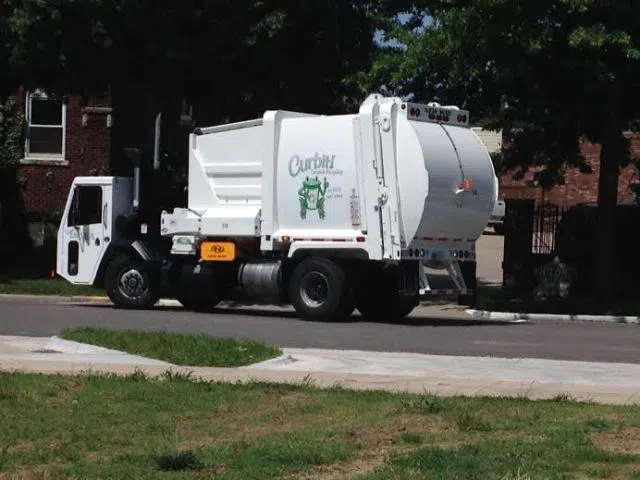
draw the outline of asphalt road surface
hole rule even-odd
[[[610,362],[640,363],[640,325],[571,323],[504,324],[494,322],[479,322],[463,319],[443,319],[413,316],[398,324],[373,323],[361,321],[356,315],[346,323],[316,323],[299,320],[293,314],[260,310],[220,310],[210,314],[191,313],[179,308],[157,308],[146,311],[117,310],[109,306],[92,306],[55,303],[47,299],[35,300],[2,298],[0,302],[0,335],[50,336],[68,328],[88,325],[114,329],[163,330],[186,333],[206,333],[214,336],[256,339],[283,347],[345,349],[377,351],[395,351],[450,355],[537,358]]]

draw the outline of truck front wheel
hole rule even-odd
[[[301,318],[312,321],[341,321],[350,316],[355,307],[353,286],[349,282],[346,272],[337,264],[331,260],[320,257],[311,257],[302,261],[294,270],[290,280],[289,289],[289,298],[296,311]]]
[[[151,307],[159,300],[159,283],[157,277],[149,264],[125,254],[121,254],[115,257],[109,264],[105,272],[105,287],[109,297],[116,307],[131,309],[142,309]]]

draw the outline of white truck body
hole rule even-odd
[[[162,213],[162,234],[174,237],[175,253],[194,254],[198,238],[247,236],[260,237],[263,251],[280,249],[283,243],[291,244],[287,254],[292,257],[298,249],[336,248],[362,250],[370,260],[396,260],[429,250],[434,259],[442,259],[451,249],[470,251],[487,224],[497,196],[494,168],[486,148],[466,122],[456,121],[459,115],[468,119],[468,112],[452,108],[448,122],[429,121],[428,111],[450,112],[433,106],[419,106],[394,99],[370,97],[355,115],[319,116],[280,111],[269,111],[260,119],[204,129],[190,136],[188,208]],[[183,248],[187,241],[192,243],[193,249]]]
[[[475,279],[475,244],[489,220],[498,196],[497,181],[489,152],[469,124],[469,112],[456,107],[404,102],[400,99],[370,95],[355,114],[325,116],[285,111],[267,111],[262,118],[195,130],[189,137],[188,206],[161,212],[158,238],[169,240],[170,248],[153,245],[139,212],[140,168],[134,168],[134,179],[110,177],[76,177],[62,220],[58,244],[58,273],[72,283],[104,284],[114,303],[133,307],[153,304],[159,295],[156,285],[159,270],[164,271],[166,283],[183,304],[198,307],[216,304],[235,285],[253,293],[285,295],[303,317],[325,320],[349,314],[354,307],[373,316],[380,312],[400,319],[414,307],[420,295],[471,294],[464,277]],[[456,288],[445,290],[431,287],[425,267],[446,269]]]

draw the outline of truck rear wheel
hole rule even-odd
[[[312,321],[340,321],[349,317],[355,308],[354,293],[353,287],[348,280],[346,272],[337,264],[331,260],[320,257],[312,257],[302,261],[294,270],[290,280],[289,289],[289,298],[296,311],[301,318]]]
[[[211,310],[219,303],[219,299],[212,297],[214,296],[209,297],[193,295],[185,294],[181,294],[177,296],[177,300],[188,310],[191,310],[195,312],[207,312]]]
[[[357,306],[358,310],[367,320],[380,321],[388,321],[392,322],[401,320],[408,316],[419,303],[418,297],[404,296],[392,293],[372,292],[371,296],[363,298],[359,301]]]
[[[180,267],[179,276],[174,287],[176,291],[176,298],[186,309],[198,312],[207,312],[211,310],[222,300],[221,291],[221,286],[216,284],[224,280],[220,278],[216,279],[212,268],[208,265],[200,265],[197,263],[186,263]]]
[[[107,294],[116,307],[131,309],[142,309],[151,307],[159,300],[159,283],[157,277],[149,264],[126,254],[119,254],[109,264],[105,272],[105,286]]]

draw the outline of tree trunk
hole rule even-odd
[[[616,122],[610,120],[606,134],[601,144],[599,184],[598,182],[598,214],[596,251],[594,252],[596,260],[596,285],[598,297],[603,308],[610,309],[615,298],[618,268],[615,262],[616,229],[615,222],[618,188],[618,180],[619,168],[624,151],[621,147],[625,141]]]

